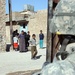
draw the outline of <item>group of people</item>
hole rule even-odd
[[[23,31],[21,31],[21,34],[15,33],[13,39],[13,47],[17,52],[19,50],[21,52],[27,52],[28,49],[26,48],[29,46],[29,42],[28,42],[30,39],[30,32],[28,30],[28,33],[27,33]]]
[[[28,31],[27,33],[23,31],[21,31],[21,34],[16,34],[13,38],[13,43],[14,41],[13,46],[15,50],[19,50],[21,52],[27,52],[28,50],[29,44],[31,47],[31,59],[35,59],[38,52],[37,51],[36,44],[37,46],[36,41],[36,35],[34,34],[32,35],[32,39],[30,39],[30,32]],[[44,48],[43,47],[44,33],[43,35],[42,30],[40,30],[39,39],[39,44],[40,48]]]

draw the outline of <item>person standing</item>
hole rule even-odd
[[[44,34],[43,35],[42,30],[40,30],[39,38],[39,42],[40,48],[43,48],[43,46]]]
[[[28,30],[27,39],[27,47],[29,47],[29,42],[28,42],[30,39],[30,32]]]
[[[25,44],[25,48],[27,52],[27,34],[28,33],[24,32]]]
[[[16,34],[15,37],[13,39],[13,46],[16,52],[17,50],[18,52],[18,36]]]
[[[20,52],[25,52],[25,38],[24,31],[21,31],[21,34],[18,36],[19,40],[19,48]]]
[[[27,34],[26,32],[24,33],[25,37],[25,47],[28,52],[29,42],[28,42],[30,39],[30,34],[29,30]]]
[[[31,41],[30,39],[29,42],[31,46],[31,59],[36,59],[37,52],[36,43],[36,38],[35,40],[36,35],[34,34],[33,33],[32,37]]]

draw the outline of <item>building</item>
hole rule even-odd
[[[5,19],[5,0],[0,0],[0,51],[4,51],[6,47],[6,32]]]
[[[43,32],[45,35],[45,43],[46,41],[47,26],[47,10],[40,10],[36,12],[35,13],[33,5],[32,8],[29,7],[28,6],[27,4],[26,11],[24,8],[24,11],[18,12],[14,12],[12,13],[12,17],[13,31],[15,31],[17,29],[19,33],[23,30],[26,31],[24,32],[30,31],[31,36],[34,32],[36,35],[38,41],[39,37],[40,30],[43,30]],[[10,32],[9,19],[9,14],[6,14],[6,39],[9,39],[5,42],[10,43]],[[27,6],[28,8],[28,9],[27,11]],[[33,10],[28,10],[31,9]],[[26,5],[25,4],[25,6],[26,6]]]
[[[18,12],[13,12],[12,15],[13,19],[12,17],[13,29],[14,32],[16,29],[19,31],[20,34],[21,30],[27,31],[25,32],[30,31],[31,35],[34,33],[36,34],[37,38],[38,41],[39,37],[38,39],[39,35],[39,31],[42,30],[43,30],[43,32],[45,35],[45,43],[46,41],[47,26],[47,10],[40,10],[36,12],[34,11],[34,7],[31,5],[24,5],[24,11]],[[10,45],[10,31],[9,18],[9,14],[6,14],[5,16],[5,2],[7,1],[3,0],[0,0],[0,50],[5,50],[6,46],[6,42],[8,44],[9,43]],[[55,1],[57,0],[53,0]],[[5,24],[6,22],[6,26]]]

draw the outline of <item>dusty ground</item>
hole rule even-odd
[[[44,49],[39,49],[39,47],[37,47],[38,52],[37,56],[40,56],[40,58],[36,60],[32,60],[31,57],[31,52],[29,51],[25,53],[21,53],[16,51],[4,52],[0,53],[0,75],[8,75],[6,74],[11,75],[25,75],[23,74],[28,75],[24,73],[29,73],[27,72],[31,73],[29,75],[31,74],[33,70],[36,70],[41,69],[43,64],[46,60],[46,48]]]
[[[9,75],[31,75],[36,72],[41,71],[39,70],[30,70],[28,71],[21,71],[10,73],[6,74]]]

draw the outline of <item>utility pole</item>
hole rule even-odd
[[[52,43],[53,45],[52,40],[52,33],[50,33],[50,28],[49,28],[51,21],[51,20],[53,16],[53,8],[52,10],[53,4],[53,0],[48,0],[48,11],[47,24],[47,44],[46,57],[46,62],[52,62],[52,55],[53,53],[52,52],[53,48]]]
[[[10,29],[10,34],[11,46],[13,43],[13,32],[12,19],[12,11],[11,0],[8,0],[9,10],[9,17]]]

